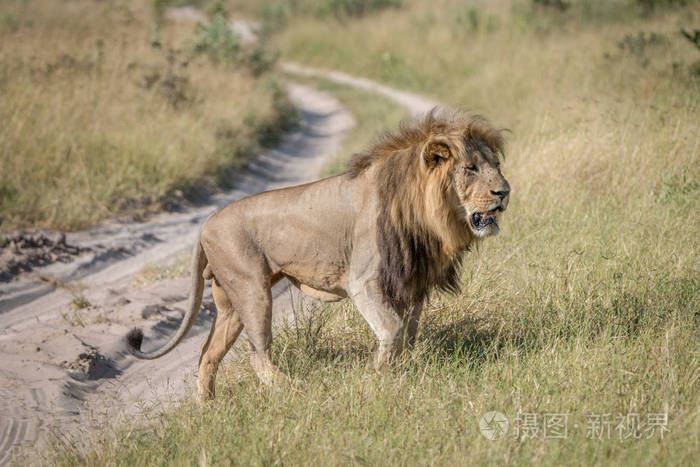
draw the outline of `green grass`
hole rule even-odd
[[[189,465],[198,462],[204,454],[211,465],[266,464],[461,464],[467,459],[475,464],[530,463],[561,463],[573,458],[588,464],[626,463],[632,466],[652,462],[677,465],[692,463],[697,440],[698,397],[696,393],[698,348],[692,329],[697,330],[697,319],[681,311],[697,305],[697,282],[667,283],[640,297],[593,302],[591,309],[552,310],[544,317],[538,308],[507,313],[480,311],[477,303],[489,297],[479,294],[465,300],[434,303],[426,314],[417,348],[391,373],[376,373],[369,364],[374,343],[371,333],[350,305],[340,305],[298,325],[277,332],[274,353],[279,366],[292,377],[292,385],[271,389],[260,387],[244,359],[235,359],[219,374],[218,400],[204,409],[189,401],[162,415],[154,415],[145,427],[118,428],[116,435],[104,434],[85,454],[63,445],[46,460],[61,464]],[[514,425],[518,414],[538,413],[540,430],[546,413],[568,414],[568,434],[566,439],[518,439],[514,429],[502,440],[488,441],[478,432],[478,419],[488,410],[502,411]],[[588,427],[590,414],[640,414],[645,425],[647,413],[669,412],[668,432],[639,440],[620,440],[614,429],[610,439],[591,439]],[[645,299],[665,305],[653,308],[643,307]]]
[[[293,17],[273,40],[283,49],[283,58],[370,77],[488,115],[496,124],[510,127],[504,171],[514,191],[500,234],[466,256],[460,295],[433,297],[422,322],[417,346],[392,372],[376,373],[370,363],[375,344],[371,332],[348,302],[300,320],[299,327],[275,332],[275,362],[292,377],[291,387],[260,388],[246,362],[235,358],[219,374],[217,401],[201,409],[189,401],[140,425],[132,424],[96,434],[98,441],[86,450],[61,445],[46,454],[51,461],[68,464],[191,464],[204,459],[211,464],[554,464],[688,465],[694,463],[700,443],[700,281],[698,208],[700,199],[700,86],[693,64],[700,60],[694,47],[678,33],[700,18],[697,2],[650,11],[629,2],[578,2],[565,12],[533,6],[532,2],[476,2],[472,5],[447,0],[433,3],[404,2],[404,7],[349,22],[322,21],[304,16]],[[648,414],[668,413],[667,432],[621,441],[613,425],[609,439],[588,439],[591,415],[638,415],[646,427]],[[546,414],[568,414],[568,434],[565,439],[523,438],[513,427],[528,414],[535,414],[540,431]],[[479,433],[478,419],[492,409],[507,415],[512,427],[506,438],[490,442]],[[376,98],[358,95],[354,109],[372,108]]]

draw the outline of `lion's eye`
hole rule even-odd
[[[471,165],[473,166],[466,167],[466,171],[473,172],[478,172],[478,167],[475,165]]]

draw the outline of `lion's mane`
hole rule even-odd
[[[467,251],[473,239],[463,220],[456,216],[448,201],[451,188],[451,161],[429,171],[421,164],[422,153],[435,137],[448,142],[453,151],[462,152],[453,156],[459,157],[466,151],[486,145],[496,154],[503,154],[503,139],[501,130],[495,129],[483,117],[432,110],[421,120],[401,123],[398,131],[385,133],[366,152],[353,156],[345,175],[353,178],[372,169],[380,200],[380,210],[377,221],[377,237],[380,254],[379,283],[385,300],[401,313],[413,304],[423,302],[433,288],[451,292],[459,291],[458,274],[463,252]]]

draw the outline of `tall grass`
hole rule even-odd
[[[270,389],[260,386],[243,358],[232,359],[219,377],[218,400],[202,409],[188,400],[175,409],[133,425],[99,433],[88,449],[58,444],[46,459],[49,463],[86,465],[124,463],[131,465],[192,464],[205,460],[209,465],[270,464],[484,464],[579,463],[640,465],[651,462],[675,465],[692,463],[698,439],[697,342],[689,328],[697,330],[697,323],[690,315],[678,312],[696,304],[697,283],[670,284],[644,297],[665,301],[664,308],[644,310],[643,300],[629,305],[600,306],[589,310],[581,306],[563,312],[554,308],[545,316],[538,304],[528,309],[531,322],[519,307],[507,313],[492,308],[502,302],[488,291],[470,296],[470,301],[437,301],[427,312],[416,349],[390,373],[376,373],[370,365],[374,342],[371,331],[348,303],[300,320],[276,333],[274,359],[292,379],[291,385]],[[668,431],[645,432],[643,439],[622,439],[613,427],[610,437],[594,435],[590,415],[607,414],[611,417],[638,413],[646,430],[648,414],[669,413]],[[508,416],[512,425],[505,438],[491,442],[480,434],[477,421],[488,410],[499,410]],[[568,421],[567,438],[549,439],[543,436],[545,414],[566,414]],[[526,413],[539,415],[535,438],[527,438],[522,423]]]
[[[529,2],[404,2],[406,8],[339,24],[296,16],[276,38],[286,58],[366,76],[433,96],[451,105],[478,111],[512,130],[503,167],[514,191],[499,237],[488,240],[466,258],[460,295],[432,297],[421,325],[417,347],[392,372],[376,373],[370,366],[375,343],[370,330],[348,302],[299,320],[299,325],[275,333],[275,361],[293,378],[290,387],[261,388],[244,361],[232,361],[220,376],[217,402],[200,409],[189,401],[138,431],[121,428],[115,436],[99,434],[100,440],[92,449],[57,448],[50,459],[66,463],[110,463],[117,459],[136,464],[180,463],[331,464],[693,464],[700,441],[700,340],[699,226],[700,168],[700,86],[694,70],[698,51],[678,33],[700,17],[695,3],[646,12],[634,2],[574,2],[565,12]],[[491,442],[479,432],[479,418],[491,409],[504,413],[512,423],[507,436]],[[637,414],[646,429],[649,415],[668,414],[668,424],[637,438],[628,423]],[[568,433],[561,440],[544,436],[546,414],[566,414]],[[610,432],[589,431],[598,417],[607,421]]]
[[[0,9],[0,93],[3,97],[0,109],[0,229],[36,225],[70,229],[82,227],[126,210],[158,208],[159,199],[214,189],[234,169],[286,123],[291,109],[273,74],[253,72],[249,66],[216,63],[221,54],[234,53],[212,40],[210,29],[198,34],[192,26],[158,24],[149,7],[141,2],[98,3],[75,0],[60,2],[33,0],[26,2],[4,2]],[[203,48],[210,53],[197,52]]]

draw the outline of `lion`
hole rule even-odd
[[[236,201],[220,209],[203,223],[194,250],[188,308],[178,331],[164,347],[147,353],[140,350],[144,333],[135,328],[126,336],[131,352],[140,359],[155,359],[169,352],[188,334],[200,309],[205,279],[212,279],[212,293],[218,311],[209,334],[201,349],[198,378],[198,398],[203,401],[215,397],[215,379],[219,364],[245,327],[249,341],[251,366],[262,383],[269,384],[285,376],[271,360],[272,325],[272,286],[285,277],[307,295],[326,302],[350,298],[371,328],[379,343],[373,363],[380,369],[414,344],[423,304],[432,290],[458,291],[458,269],[465,254],[475,242],[499,233],[498,217],[507,207],[511,188],[499,169],[504,152],[503,132],[481,117],[433,110],[421,119],[402,124],[397,131],[384,134],[366,152],[353,156],[345,173],[302,185],[265,192]]]

